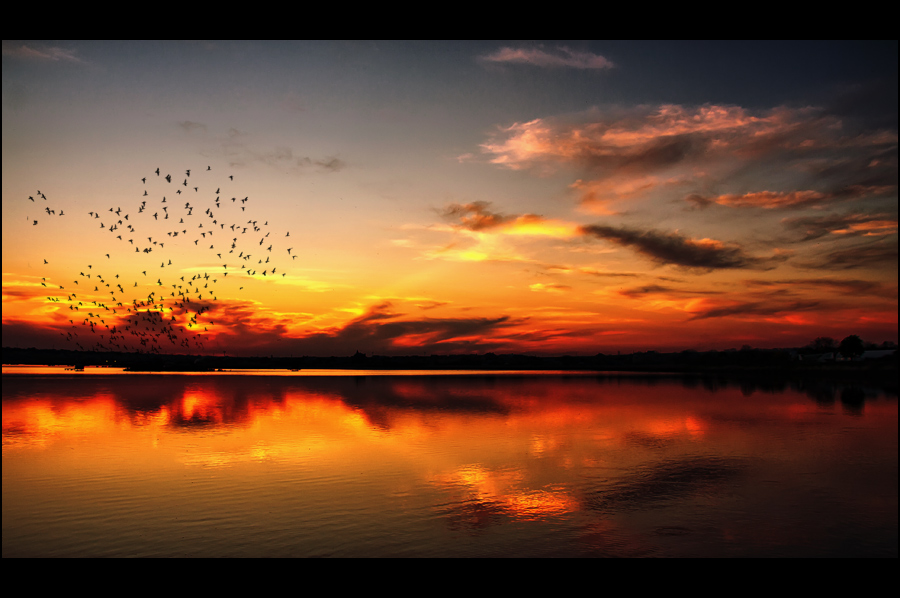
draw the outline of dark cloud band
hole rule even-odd
[[[632,248],[647,257],[661,264],[671,264],[683,267],[708,270],[725,269],[747,269],[771,267],[772,259],[758,258],[748,255],[739,247],[726,245],[718,241],[706,240],[694,240],[675,233],[598,225],[589,225],[581,228],[583,234]]]

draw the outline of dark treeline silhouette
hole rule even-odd
[[[3,364],[123,367],[135,371],[214,371],[220,369],[290,369],[414,370],[568,370],[694,373],[750,373],[759,372],[840,376],[892,376],[896,379],[897,361],[896,346],[892,343],[884,343],[875,350],[867,349],[864,343],[846,340],[839,345],[817,339],[805,347],[796,349],[755,349],[745,345],[741,350],[661,352],[649,351],[610,355],[600,353],[589,356],[542,356],[515,354],[467,354],[391,356],[368,355],[358,352],[352,356],[316,357],[312,356],[292,357],[261,356],[257,357],[179,355],[127,352],[3,348]],[[831,352],[818,353],[814,350],[832,348]],[[839,356],[844,349],[847,357]]]
[[[897,350],[897,344],[888,340],[878,345],[864,341],[857,335],[849,335],[839,343],[830,337],[818,337],[802,348],[798,350],[801,354],[822,353],[836,353],[845,358],[852,358],[862,356],[866,351],[881,350]]]

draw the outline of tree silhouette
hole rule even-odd
[[[818,337],[808,345],[813,351],[818,353],[831,352],[835,351],[837,347],[834,339],[829,337]]]
[[[844,357],[851,358],[860,356],[864,351],[864,344],[861,338],[856,335],[850,335],[842,340],[840,344],[839,351]]]

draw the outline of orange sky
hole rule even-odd
[[[138,44],[3,42],[3,346],[283,355],[412,354],[487,352],[594,354],[598,352],[802,346],[815,337],[856,335],[875,343],[897,340],[897,195],[896,44],[531,44]],[[730,61],[727,73],[713,56]]]

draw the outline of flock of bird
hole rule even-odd
[[[191,170],[185,171],[182,183],[173,183],[172,174],[161,175],[159,167],[151,175],[140,179],[144,187],[142,196],[129,208],[114,206],[86,213],[100,234],[108,235],[110,249],[84,265],[71,281],[54,284],[43,277],[42,286],[59,289],[47,298],[49,302],[63,305],[56,309],[57,318],[68,321],[68,330],[59,334],[80,350],[150,352],[155,353],[203,351],[216,326],[215,319],[228,322],[230,316],[218,297],[219,285],[231,278],[269,279],[287,276],[282,260],[292,263],[297,257],[290,245],[290,232],[270,230],[269,222],[249,215],[246,208],[256,205],[248,197],[223,197],[222,186],[206,186],[205,181],[191,184]],[[140,264],[135,272],[112,272],[104,262],[124,252]],[[209,256],[209,264],[200,268],[186,262],[190,246]],[[57,216],[56,210],[44,206],[47,216]],[[40,190],[35,194],[42,204],[47,198]],[[33,219],[33,226],[39,226],[39,219]],[[231,174],[226,186],[234,181]],[[60,208],[58,216],[66,215]]]

